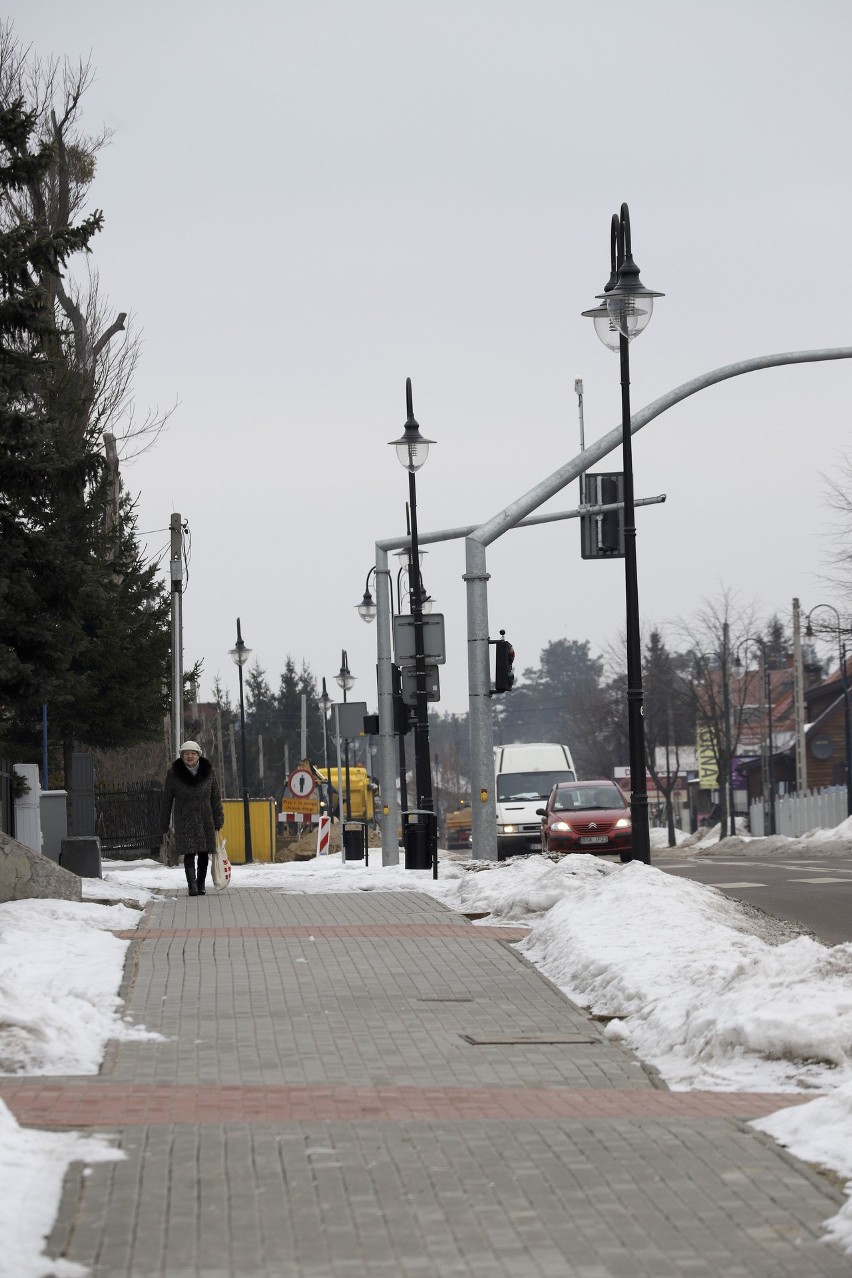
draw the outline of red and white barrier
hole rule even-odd
[[[330,817],[326,815],[321,815],[319,819],[317,843],[317,856],[326,856],[329,852],[329,843],[331,823]]]

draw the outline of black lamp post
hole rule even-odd
[[[406,379],[406,401],[407,415],[403,436],[388,443],[396,449],[398,460],[408,472],[411,531],[408,572],[409,576],[411,611],[414,621],[416,694],[415,717],[415,772],[417,795],[417,811],[410,814],[405,829],[406,868],[415,869],[433,868],[433,876],[437,878],[437,831],[434,813],[430,755],[423,614],[424,595],[420,573],[420,555],[418,537],[415,475],[426,461],[431,441],[424,438],[414,417],[411,379]]]
[[[344,705],[347,700],[347,693],[354,686],[355,680],[348,667],[348,658],[346,650],[342,650],[340,670],[334,679],[343,692]],[[345,790],[345,818],[347,822],[351,820],[351,795],[349,749],[349,738],[344,736],[344,764],[346,773]]]
[[[817,604],[808,612],[806,620],[806,637],[814,638],[815,632],[811,622],[812,613],[820,608],[829,608],[835,615],[839,657],[839,670],[844,702],[844,724],[845,766],[847,797],[847,815],[852,817],[852,713],[850,713],[850,693],[847,669],[847,657],[845,641],[838,610],[831,604]]]
[[[651,317],[654,299],[664,295],[645,288],[639,278],[639,269],[632,257],[631,233],[628,205],[623,203],[619,215],[613,214],[611,225],[611,274],[603,293],[597,297],[602,304],[582,314],[593,319],[598,336],[609,349],[619,352],[621,376],[625,569],[628,723],[631,784],[632,859],[650,863],[650,848],[643,712],[643,696],[632,456],[630,395],[629,342],[647,327]]]
[[[403,813],[407,808],[406,756],[405,751],[405,732],[398,720],[397,704],[400,693],[398,688],[399,670],[394,664],[393,672],[394,722],[398,745],[399,795],[400,806]],[[377,573],[374,565],[368,572],[365,584],[365,591],[362,600],[356,607],[363,621],[369,625],[376,618],[378,609],[369,589],[370,579]],[[393,591],[392,576],[388,570],[387,575],[390,596],[391,616],[395,616],[395,607]],[[397,588],[397,599],[399,596],[399,582]]]
[[[776,832],[775,805],[775,781],[774,764],[771,675],[767,653],[766,642],[761,636],[746,636],[737,646],[734,665],[739,675],[743,669],[743,663],[740,655],[740,649],[752,643],[759,647],[761,655],[762,676],[767,712],[767,751],[766,778],[769,797],[769,833],[773,836]]]
[[[244,818],[245,861],[250,864],[253,860],[251,835],[249,793],[247,771],[247,748],[245,722],[243,668],[248,660],[251,650],[246,647],[241,635],[240,619],[237,617],[237,639],[235,647],[229,653],[238,667],[239,677],[240,711],[241,729],[243,798]]]

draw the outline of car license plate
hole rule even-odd
[[[608,844],[608,835],[601,835],[599,836],[588,836],[580,837],[579,842],[582,845],[597,844]]]

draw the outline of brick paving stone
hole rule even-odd
[[[149,906],[131,944],[122,992],[132,1019],[162,1033],[162,1041],[110,1044],[99,1077],[1,1080],[0,1094],[24,1123],[92,1128],[110,1133],[127,1158],[69,1172],[48,1253],[88,1266],[96,1278],[476,1278],[848,1278],[851,1259],[821,1239],[821,1222],[837,1211],[843,1197],[829,1182],[744,1126],[743,1120],[799,1098],[667,1092],[654,1076],[532,968],[493,925],[475,925],[418,891],[299,894],[236,888],[193,900],[177,892]],[[471,1044],[463,1036],[582,1036],[593,1042]]]

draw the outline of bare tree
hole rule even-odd
[[[732,678],[733,661],[747,640],[761,634],[754,606],[740,607],[731,591],[725,589],[717,600],[704,600],[702,609],[692,621],[679,621],[676,628],[689,649],[692,661],[692,679],[685,685],[691,698],[697,727],[703,736],[715,764],[718,780],[722,835],[735,832],[731,779],[731,766],[745,728],[752,718],[757,698],[755,677],[747,672],[743,678]]]

